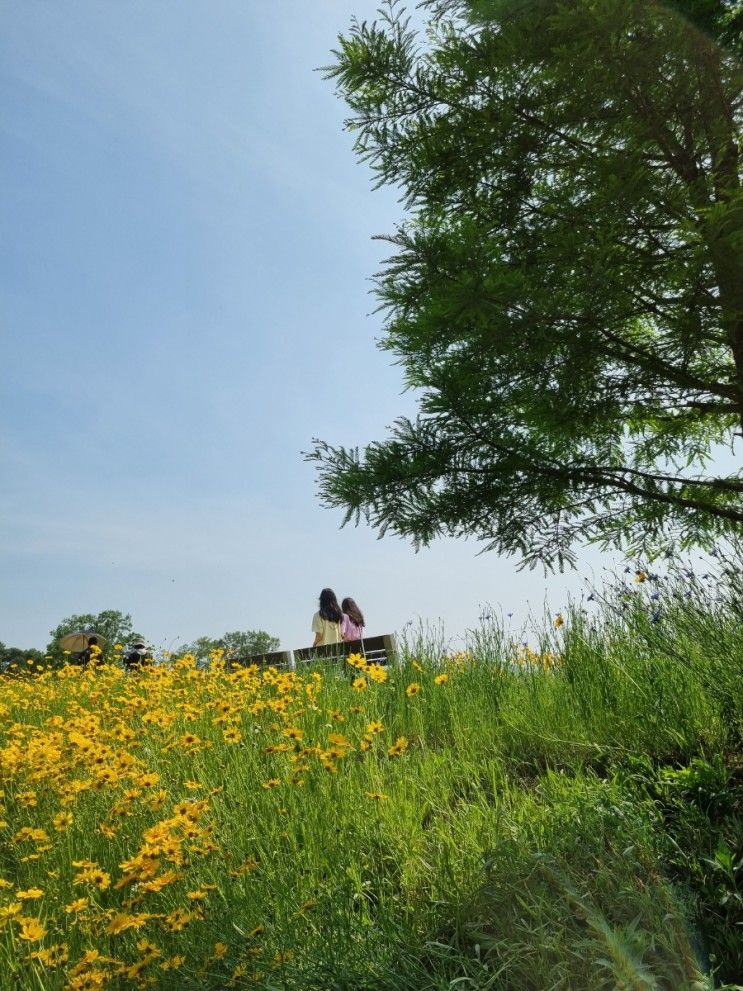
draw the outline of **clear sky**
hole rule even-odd
[[[541,614],[546,593],[556,610],[587,573],[548,578],[461,541],[443,541],[416,555],[406,543],[361,529],[339,529],[340,517],[318,506],[312,468],[301,460],[313,437],[357,445],[382,436],[395,415],[414,411],[399,370],[374,346],[382,325],[368,283],[385,252],[372,234],[390,231],[401,211],[391,191],[372,191],[368,170],[356,162],[342,124],[345,107],[317,71],[352,15],[372,19],[377,0],[282,0],[273,4],[242,0],[129,0],[125,3],[76,0],[5,0],[0,9],[2,264],[0,268],[2,429],[0,641],[23,647],[46,645],[50,629],[66,614],[116,608],[132,613],[136,626],[156,645],[249,628],[266,628],[290,648],[306,644],[319,590],[326,585],[355,597],[367,614],[370,633],[400,629],[409,620],[442,621],[453,638],[473,626],[486,603],[523,619],[529,606]],[[600,571],[598,553],[585,562]]]

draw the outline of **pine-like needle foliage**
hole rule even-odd
[[[418,418],[397,420],[388,439],[360,451],[317,442],[308,457],[318,464],[322,502],[423,545],[439,534],[474,535],[495,549],[561,567],[575,544],[586,540],[651,552],[670,539],[703,544],[743,527],[743,474],[714,471],[714,454],[722,444],[732,448],[743,424],[743,193],[741,186],[743,67],[740,57],[741,5],[719,0],[668,5],[648,0],[426,0],[427,31],[418,33],[394,0],[370,23],[352,23],[327,71],[350,108],[357,151],[383,184],[402,189],[408,218],[388,240],[396,249],[377,278],[376,291],[387,318],[382,346],[394,354],[421,400]]]

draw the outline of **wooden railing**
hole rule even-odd
[[[312,664],[316,662],[322,663],[343,662],[350,654],[360,654],[370,663],[388,664],[396,662],[397,650],[394,634],[384,634],[347,642],[309,647],[251,655],[233,659],[235,663],[246,665],[254,664],[264,667],[273,666],[280,669],[291,669]]]

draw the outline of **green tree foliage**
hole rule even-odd
[[[58,661],[62,659],[62,652],[59,647],[59,642],[66,634],[83,631],[93,631],[103,637],[107,642],[107,651],[117,642],[124,644],[130,639],[133,631],[131,615],[116,610],[104,610],[97,614],[74,614],[64,619],[50,633],[51,640],[46,652]]]
[[[350,108],[356,151],[374,170],[378,183],[401,189],[408,216],[388,240],[394,248],[375,284],[387,320],[382,346],[394,353],[421,405],[417,419],[397,419],[389,437],[360,451],[317,442],[308,456],[318,467],[321,500],[352,518],[425,544],[439,534],[476,536],[492,548],[561,567],[583,540],[652,553],[671,539],[704,545],[743,528],[743,474],[716,468],[721,444],[733,449],[743,424],[743,193],[741,189],[741,114],[743,82],[740,5],[720,0],[667,4],[644,0],[423,0],[427,32],[414,31],[397,2],[388,3],[375,23],[352,23],[327,71]]]
[[[261,630],[235,631],[226,633],[219,638],[201,637],[196,639],[193,643],[184,645],[178,649],[178,654],[192,653],[200,661],[206,661],[212,651],[223,650],[227,659],[238,659],[250,656],[269,653],[278,649],[280,645],[280,640]]]
[[[6,645],[0,640],[0,671],[7,671],[13,667],[21,669],[32,667],[38,667],[44,660],[44,654],[39,650],[32,648],[23,649]],[[29,660],[35,661],[33,666],[28,665]]]

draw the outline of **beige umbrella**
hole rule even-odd
[[[86,631],[84,632],[77,632],[68,634],[61,638],[59,645],[62,650],[72,653],[79,653],[85,651],[90,645],[91,639],[94,639],[98,646],[102,648],[106,645],[106,639],[93,631]]]

